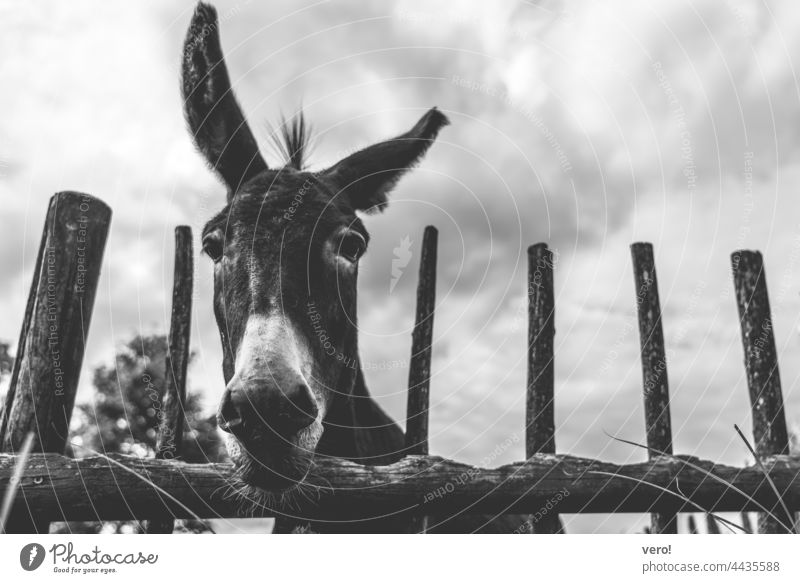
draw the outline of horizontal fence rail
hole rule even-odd
[[[781,515],[774,492],[759,467],[735,468],[687,456],[662,457],[642,463],[621,465],[563,455],[537,455],[528,460],[488,470],[432,456],[409,456],[389,466],[372,467],[337,459],[318,460],[315,472],[321,486],[281,506],[262,506],[262,516],[289,515],[303,519],[358,520],[388,513],[427,512],[536,513],[549,503],[563,513],[656,512],[672,513],[686,506],[681,494],[702,509],[715,512],[769,510]],[[233,495],[234,471],[231,464],[195,464],[118,455],[74,459],[54,454],[36,454],[30,457],[11,515],[28,515],[29,508],[47,520],[108,520],[161,518],[166,511],[178,518],[213,518],[237,516],[242,502]],[[787,456],[766,458],[769,474],[788,505],[800,507],[800,460]],[[0,487],[6,488],[13,474],[18,456],[0,453]]]

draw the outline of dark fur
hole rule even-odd
[[[357,152],[318,174],[303,171],[309,134],[304,118],[299,115],[291,125],[282,124],[282,142],[288,165],[276,170],[269,169],[258,151],[258,147],[233,94],[220,47],[218,25],[213,7],[200,3],[196,11],[185,44],[183,85],[187,121],[197,146],[228,188],[228,204],[204,227],[203,236],[220,237],[225,258],[215,266],[214,309],[224,351],[223,367],[226,384],[234,375],[234,359],[249,314],[281,314],[307,338],[315,362],[314,379],[325,386],[329,403],[322,436],[314,455],[342,457],[363,464],[389,464],[403,457],[404,434],[369,395],[358,360],[358,339],[356,323],[356,282],[353,273],[342,273],[323,259],[323,250],[344,226],[370,239],[356,211],[383,210],[391,187],[421,159],[448,119],[435,108],[427,112],[409,132]],[[403,531],[404,519],[382,519],[355,525],[313,524],[314,531]],[[484,517],[448,520],[439,530],[472,531],[485,523]],[[259,454],[277,463],[295,454],[266,439]],[[317,339],[318,326],[322,326],[340,358],[332,358]],[[279,518],[276,531],[291,531],[298,525]],[[493,530],[501,523],[496,521],[484,529]]]

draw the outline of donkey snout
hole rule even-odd
[[[318,408],[309,385],[301,380],[285,383],[280,386],[272,379],[250,379],[246,382],[232,381],[225,393],[218,416],[219,427],[243,439],[259,436],[290,438],[312,424],[318,416]]]
[[[312,424],[317,419],[318,409],[310,388],[303,382],[298,382],[285,389],[268,390],[266,407],[267,413],[267,419],[273,429],[282,435],[291,435],[298,432]]]

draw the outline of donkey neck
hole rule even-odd
[[[358,363],[350,391],[340,391],[333,403],[324,424],[325,431],[317,449],[318,454],[343,458],[364,465],[385,465],[395,462],[403,456],[404,434],[400,427],[389,417],[372,397],[368,391],[360,364]]]

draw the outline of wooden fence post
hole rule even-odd
[[[631,251],[634,273],[642,368],[645,417],[648,453],[650,460],[659,456],[651,450],[656,450],[672,455],[671,417],[670,413],[667,366],[657,279],[652,245],[648,243],[634,243],[631,247]],[[651,517],[651,533],[656,534],[677,534],[677,516],[673,513],[668,515],[653,513]]]
[[[34,433],[33,452],[65,453],[71,418],[111,216],[111,210],[105,203],[89,195],[73,192],[59,192],[51,198],[28,301],[21,336],[0,426],[0,451],[15,452],[21,447],[28,433]],[[47,532],[49,525],[32,514],[26,519],[18,519],[7,525],[7,532]]]
[[[554,256],[545,243],[539,243],[528,248],[528,281],[527,292],[529,299],[528,360],[526,403],[526,457],[530,458],[538,453],[555,454],[554,417],[554,348],[555,320],[553,279]],[[546,515],[534,523],[532,516],[528,519],[531,533],[563,533],[563,526],[557,513]]]
[[[170,460],[180,456],[183,438],[185,418],[186,384],[187,369],[190,357],[191,318],[193,283],[193,253],[191,228],[187,226],[178,226],[175,230],[175,258],[171,318],[166,365],[164,396],[164,416],[161,421],[156,447],[156,458]],[[174,516],[165,517],[160,520],[151,520],[145,529],[148,534],[171,534],[174,529]]]
[[[405,451],[407,455],[428,455],[429,394],[435,302],[438,232],[434,226],[427,226],[424,232],[418,279],[415,324],[412,336],[412,347],[410,360],[405,441]],[[427,519],[423,516],[415,516],[410,527],[411,532],[424,533],[427,527]]]
[[[761,457],[789,453],[789,444],[773,328],[762,255],[759,251],[738,250],[731,255],[735,293],[740,321],[746,372],[751,406],[756,453]],[[758,524],[760,533],[787,533],[781,522],[764,513],[759,513]],[[772,510],[776,516],[784,516],[780,504],[776,502]],[[791,527],[792,519],[786,516],[787,526]]]

